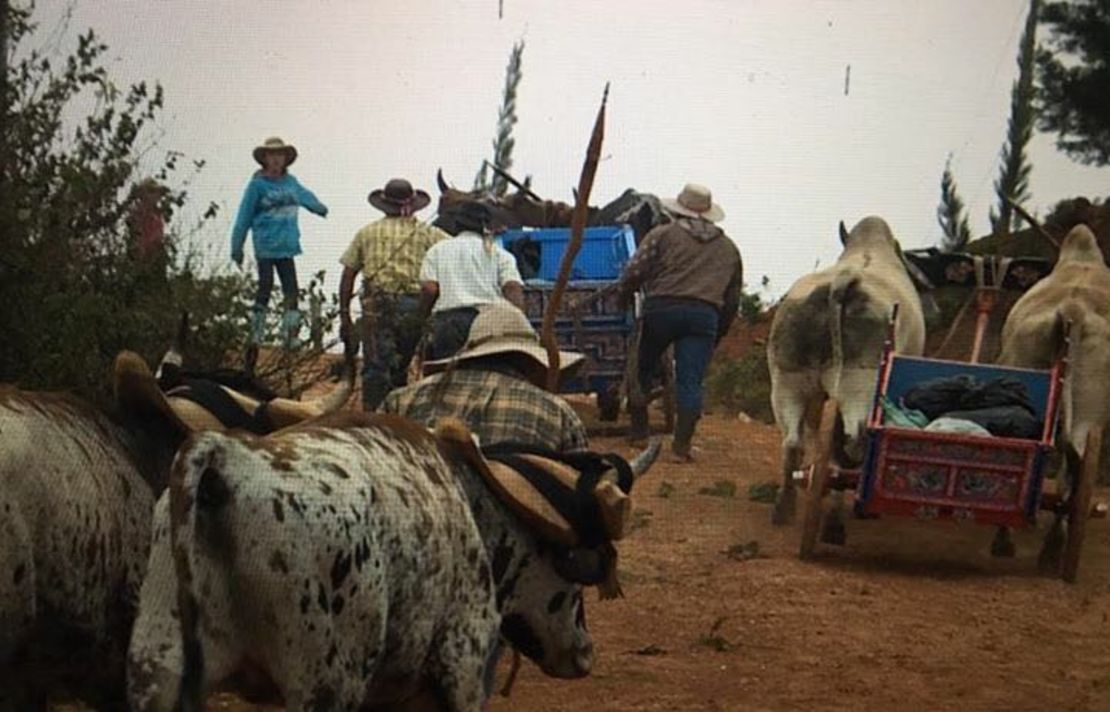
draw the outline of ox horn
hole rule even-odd
[[[296,424],[305,420],[338,411],[345,405],[354,389],[355,371],[352,358],[347,357],[344,362],[344,366],[340,381],[329,393],[308,401],[299,401],[281,398],[273,399],[269,404],[269,415],[278,429]]]
[[[642,476],[647,473],[658,457],[661,451],[662,441],[658,438],[653,438],[647,447],[642,451],[629,463],[634,479],[638,479]]]
[[[441,193],[447,193],[451,188],[445,180],[442,173],[442,168],[437,169],[436,178],[438,187]]]
[[[846,228],[843,219],[839,223],[839,234],[842,244],[846,244],[849,238],[849,234]]]

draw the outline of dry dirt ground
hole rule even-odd
[[[492,711],[598,712],[610,710],[1110,710],[1110,521],[1091,521],[1078,584],[1070,585],[1035,572],[1040,533],[1018,533],[1018,557],[994,561],[987,553],[992,530],[981,526],[895,520],[849,521],[847,547],[823,550],[816,562],[801,562],[795,556],[800,527],[773,528],[768,505],[748,500],[748,486],[775,479],[779,461],[777,432],[774,427],[712,415],[701,423],[694,465],[659,464],[635,490],[637,529],[620,544],[625,599],[602,603],[591,592],[587,612],[598,655],[593,675],[578,681],[551,680],[526,661],[509,698],[496,698]],[[225,696],[211,701],[208,709],[244,712],[253,708]],[[757,542],[758,558],[730,557],[730,547]],[[616,438],[598,438],[594,444],[631,454]],[[1099,490],[1095,497],[1110,501],[1110,491]]]

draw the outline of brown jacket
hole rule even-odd
[[[731,322],[737,312],[742,281],[742,260],[737,246],[720,228],[704,220],[680,218],[674,222],[654,228],[645,237],[626,267],[618,290],[626,301],[637,289],[644,287],[648,297],[677,297],[698,299],[718,308],[723,322]]]

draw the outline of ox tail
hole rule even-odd
[[[205,667],[203,648],[199,630],[200,609],[193,562],[198,550],[197,519],[223,506],[229,499],[229,490],[225,480],[213,466],[211,439],[220,436],[210,433],[191,438],[182,448],[175,460],[169,483],[170,527],[170,538],[177,583],[177,601],[180,617],[183,666],[176,710],[180,712],[203,712]]]
[[[1069,436],[1073,431],[1074,421],[1074,380],[1079,368],[1078,356],[1080,349],[1076,347],[1082,342],[1084,327],[1084,310],[1081,304],[1071,301],[1066,301],[1057,308],[1053,342],[1056,352],[1065,347],[1064,340],[1066,334],[1071,344],[1067,354],[1068,359],[1067,372],[1062,384],[1061,403],[1063,414],[1063,432]],[[1075,448],[1081,448],[1083,443],[1074,443]],[[1071,325],[1070,334],[1066,328],[1069,321]]]
[[[830,286],[829,295],[829,333],[832,355],[832,380],[830,397],[840,399],[840,378],[844,366],[843,347],[843,313],[846,305],[859,286],[861,276],[857,270],[849,269],[837,273]]]

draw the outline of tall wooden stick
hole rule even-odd
[[[1030,214],[1019,204],[1008,196],[1003,196],[1006,203],[1035,229],[1035,231],[1054,246],[1058,251],[1060,248],[1060,242],[1054,237]]]
[[[598,166],[604,133],[604,121],[609,85],[607,82],[590,139],[576,194],[576,200],[571,225],[571,234],[562,258],[559,272],[542,323],[541,340],[547,351],[549,365],[546,389],[551,392],[557,392],[560,368],[558,345],[554,332],[554,324],[574,261],[579,251],[587,219],[589,197]]]

